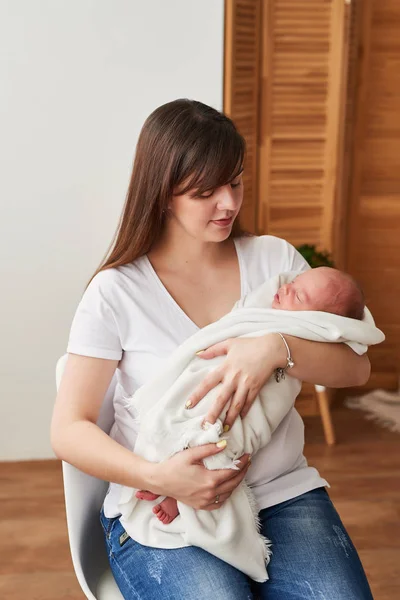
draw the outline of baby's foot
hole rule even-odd
[[[165,524],[170,524],[179,514],[179,512],[176,499],[169,497],[167,497],[159,504],[153,507],[153,512],[157,517],[161,521]]]
[[[179,512],[177,505],[177,501],[173,498],[167,497],[159,504],[153,507],[153,512],[157,517],[161,521],[165,524],[169,524],[178,516]],[[159,496],[149,491],[145,490],[141,490],[136,492],[136,497],[142,500],[146,500],[151,501],[157,499]]]
[[[151,501],[157,499],[159,496],[147,490],[139,490],[135,494],[138,499]]]

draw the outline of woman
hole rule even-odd
[[[294,408],[279,426],[270,443],[253,457],[242,456],[239,471],[206,471],[201,459],[222,450],[213,444],[185,450],[161,464],[151,463],[132,453],[124,436],[124,420],[117,401],[147,382],[175,348],[196,331],[226,314],[240,297],[270,277],[288,270],[305,271],[309,266],[288,242],[271,236],[251,236],[241,233],[237,218],[243,198],[244,141],[228,117],[197,101],[177,100],[157,108],[145,122],[138,141],[131,180],[115,243],[109,257],[91,279],[74,317],[67,350],[69,355],[55,405],[51,431],[53,449],[58,457],[99,478],[111,482],[100,516],[105,535],[111,569],[125,598],[181,598],[241,600],[245,598],[362,600],[372,598],[358,555],[325,490],[328,484],[303,457],[303,422]],[[117,508],[120,484],[174,498],[199,510],[218,510],[245,476],[259,503],[263,534],[272,541],[272,558],[268,568],[270,580],[258,585],[229,565],[196,546],[169,550],[145,547],[124,535]],[[277,368],[287,367],[287,349],[278,333],[256,338],[232,339],[211,348],[201,355],[204,359],[226,353],[222,366],[210,374],[189,400],[193,407],[210,389],[221,383],[218,401],[205,418],[213,423],[227,402],[231,402],[224,424],[230,426],[238,415],[245,416],[263,384]],[[335,388],[366,383],[370,368],[367,356],[358,356],[347,345],[312,342],[286,335],[294,365],[288,374],[302,380]],[[96,426],[101,403],[116,369],[118,382],[114,400],[115,422],[109,437]]]

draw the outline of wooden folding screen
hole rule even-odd
[[[367,303],[387,337],[386,343],[370,350],[373,368],[370,386],[396,387],[400,364],[400,321],[397,308],[400,291],[400,158],[400,2],[395,0],[226,0],[224,109],[232,117],[247,140],[248,154],[245,176],[245,198],[242,221],[246,228],[259,234],[268,233],[282,237],[295,244],[308,243],[332,251],[337,266],[346,269],[360,281],[366,293]]]

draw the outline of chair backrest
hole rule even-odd
[[[107,491],[108,483],[82,472],[68,463],[62,461],[67,526],[73,566],[79,583],[87,598],[91,600],[96,600],[96,588],[100,577],[109,566],[105,546],[103,533],[99,519],[99,513]],[[102,405],[97,424],[108,434],[114,421],[113,399],[116,382],[116,374],[114,374]],[[58,361],[56,367],[56,383],[58,391],[63,372],[69,355],[65,354]]]

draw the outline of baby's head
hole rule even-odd
[[[318,267],[307,271],[297,276],[293,282],[281,286],[274,298],[272,308],[283,310],[299,311],[304,310],[322,311],[361,320],[364,312],[364,295],[359,285],[350,275],[329,267]]]

